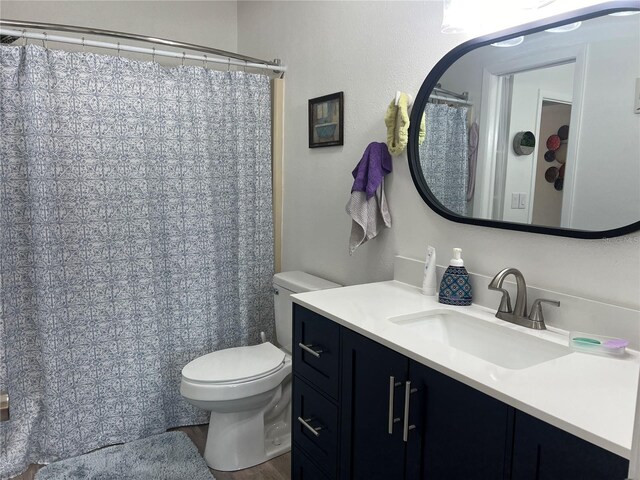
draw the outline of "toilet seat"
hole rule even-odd
[[[268,342],[259,345],[244,347],[238,347],[216,351],[195,359],[183,368],[180,389],[181,394],[191,401],[227,401],[260,395],[278,386],[287,376],[291,374],[292,364],[291,356]]]
[[[284,367],[285,353],[269,342],[256,345],[230,348],[213,352],[194,359],[182,369],[182,378],[190,382],[200,384],[233,384],[253,381],[273,374]]]

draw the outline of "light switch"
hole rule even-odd
[[[511,209],[518,209],[519,207],[519,194],[517,193],[512,193],[511,204]]]
[[[520,193],[519,196],[519,201],[518,208],[521,209],[526,209],[527,207],[528,196],[527,193]]]

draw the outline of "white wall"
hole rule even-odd
[[[394,170],[386,184],[387,199],[392,216],[392,228],[358,249],[352,258],[347,254],[350,220],[344,211],[352,181],[350,173],[368,143],[387,139],[383,116],[397,88],[415,94],[432,66],[449,50],[467,38],[440,34],[441,2],[278,2],[260,1],[238,3],[239,50],[264,58],[280,57],[289,68],[286,76],[283,270],[302,269],[348,285],[392,278],[392,263],[395,253],[422,259],[429,243],[437,248],[439,263],[447,263],[453,246],[463,248],[466,265],[471,271],[491,275],[507,265],[521,268],[529,284],[636,308],[640,307],[640,233],[609,240],[583,240],[507,231],[452,223],[440,217],[425,205],[412,184],[405,154],[394,159]],[[337,91],[345,91],[345,146],[307,149],[307,99]]]
[[[191,43],[210,46],[229,51],[237,51],[237,3],[233,1],[217,1],[213,2],[193,1],[56,1],[0,0],[0,17],[6,19],[55,23],[99,28],[159,37]],[[62,46],[50,43],[50,48],[59,48]],[[63,48],[70,49],[75,48],[66,44]]]

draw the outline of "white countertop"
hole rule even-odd
[[[520,370],[506,369],[441,343],[425,341],[400,328],[390,328],[389,318],[443,307],[435,298],[423,296],[418,288],[396,281],[388,281],[298,294],[292,296],[293,301],[344,326],[516,408],[623,457],[630,458],[640,363],[640,353],[628,350],[624,358],[612,358],[576,352]],[[481,319],[565,345],[568,343],[568,332],[557,330],[536,331],[505,322],[494,317],[494,312],[476,305],[469,307],[447,307],[478,315]]]

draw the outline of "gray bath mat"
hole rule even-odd
[[[183,432],[173,431],[123,444],[105,448],[83,455],[50,464],[36,473],[36,480],[79,480],[83,479],[100,480],[215,480],[195,446]]]

